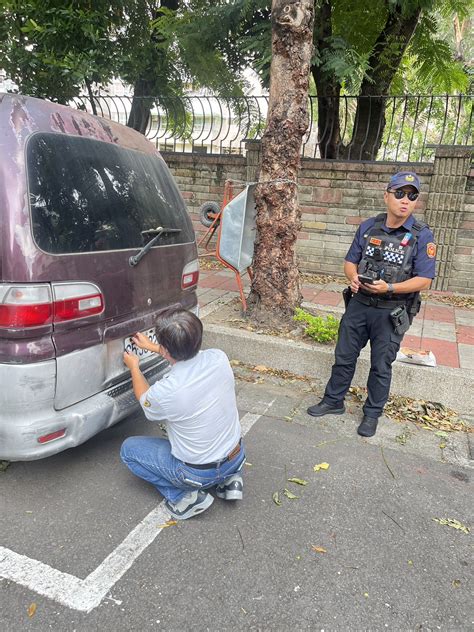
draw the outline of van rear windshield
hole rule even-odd
[[[27,148],[27,166],[33,233],[37,245],[46,252],[60,254],[136,248],[142,247],[154,236],[153,232],[143,233],[159,227],[178,228],[179,232],[161,234],[159,245],[168,245],[193,242],[194,238],[192,226],[183,201],[165,164],[157,157],[97,140],[52,133],[37,133],[30,138]]]

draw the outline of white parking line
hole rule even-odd
[[[39,561],[17,553],[5,547],[0,547],[0,577],[14,582],[72,609],[87,612],[98,606],[117,581],[121,578],[145,549],[150,545],[163,529],[162,525],[170,518],[163,501],[148,514],[129,534],[113,552],[91,573],[84,579],[62,572]],[[246,413],[241,421],[244,436],[262,415],[258,414]],[[273,403],[274,400],[266,406],[263,415]]]

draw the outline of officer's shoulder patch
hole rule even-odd
[[[150,407],[151,405],[151,403],[149,401],[145,399],[143,403],[143,406],[146,407]]]
[[[430,258],[434,258],[436,255],[437,247],[435,246],[437,245],[432,242],[428,243],[426,248],[427,256]]]

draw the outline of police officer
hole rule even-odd
[[[393,175],[384,194],[386,212],[363,222],[358,229],[344,262],[344,272],[350,283],[350,288],[346,292],[346,311],[341,321],[332,372],[322,400],[307,410],[308,414],[318,417],[328,414],[341,414],[345,413],[344,400],[354,374],[359,353],[369,340],[371,344],[371,366],[367,384],[368,395],[363,408],[364,417],[358,428],[358,435],[369,437],[375,434],[379,418],[389,395],[392,369],[401,341],[420,305],[419,292],[428,289],[435,274],[436,247],[432,233],[428,226],[412,215],[420,189],[420,181],[415,172],[405,171]]]

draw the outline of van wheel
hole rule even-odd
[[[208,201],[201,205],[199,212],[200,218],[200,222],[206,227],[210,227],[214,221],[216,217],[220,212],[220,207],[218,203],[213,201]],[[219,222],[215,223],[218,225]]]

